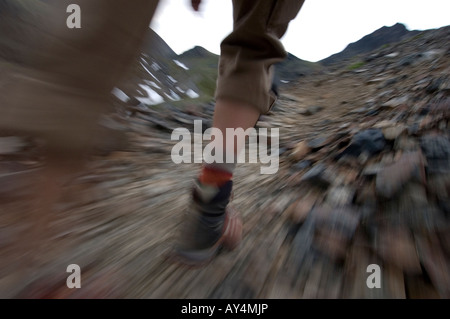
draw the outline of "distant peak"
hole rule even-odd
[[[412,34],[413,32],[408,30],[404,24],[400,23],[397,23],[391,26],[384,26],[373,32],[354,42],[349,44],[344,50],[325,59],[320,62],[324,65],[330,65],[336,62],[345,60],[363,53],[366,53],[376,49],[386,44],[395,43],[402,40],[407,36]]]
[[[391,26],[385,26],[379,29],[380,30],[387,30],[385,29],[393,30],[393,29],[401,31],[407,31],[407,29],[405,25],[401,23],[397,23]]]
[[[206,53],[210,53],[210,52],[201,46],[196,46],[189,51],[191,51],[197,53],[205,54]]]
[[[401,23],[396,23],[396,24],[391,27],[393,27],[407,29],[405,25]]]
[[[214,54],[204,48],[200,46],[196,46],[191,49],[181,54],[181,56],[186,57],[193,57],[191,56],[200,57],[205,57],[209,56],[214,55]]]

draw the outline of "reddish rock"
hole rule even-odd
[[[407,228],[401,226],[395,227],[391,227],[383,227],[377,231],[376,250],[380,256],[386,263],[390,263],[396,266],[408,274],[420,274],[421,272],[420,262],[416,250],[413,235]]]
[[[292,152],[292,157],[297,161],[304,159],[307,154],[310,153],[311,149],[308,145],[307,141],[302,141],[295,145]]]

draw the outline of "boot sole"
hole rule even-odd
[[[230,204],[226,209],[226,215],[223,234],[213,246],[207,249],[194,251],[175,251],[168,257],[173,261],[187,266],[196,267],[203,266],[211,262],[220,251],[223,248],[229,251],[236,249],[239,245],[242,239],[242,235],[243,223],[240,215]]]

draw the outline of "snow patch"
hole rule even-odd
[[[186,95],[191,98],[198,98],[199,96],[196,92],[191,89],[189,89],[186,91]]]
[[[189,69],[186,65],[181,62],[177,60],[173,60],[177,65],[186,70],[190,70]]]
[[[158,71],[162,69],[161,68],[158,63],[154,62],[153,62],[151,66],[151,67],[154,71]]]
[[[138,85],[147,93],[148,97],[136,97],[139,101],[145,104],[154,105],[162,103],[164,101],[163,97],[162,97],[148,86],[149,85],[142,84]]]
[[[180,96],[175,93],[174,91],[170,90],[170,94],[169,94],[165,92],[164,95],[168,98],[173,101],[177,101],[181,100]]]
[[[123,102],[128,102],[130,99],[130,97],[121,90],[118,88],[116,87],[110,92],[114,95],[120,100]]]
[[[151,86],[157,89],[161,89],[162,88],[155,83],[156,82],[145,80],[145,84],[146,83]]]
[[[176,89],[181,93],[185,93],[185,91],[181,89],[181,88],[177,86]]]
[[[167,76],[169,80],[173,82],[173,83],[177,83],[178,81],[173,78],[174,77],[168,76]]]
[[[146,70],[148,74],[154,78],[157,82],[161,83],[158,78],[154,76],[151,72],[152,71],[149,71],[140,61],[141,66]]]
[[[173,91],[174,90],[170,90],[171,96],[174,100],[181,100],[180,96]]]

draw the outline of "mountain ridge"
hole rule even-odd
[[[135,96],[141,101],[145,101],[150,104],[159,104],[163,102],[178,103],[182,104],[189,103],[193,97],[199,102],[208,102],[213,100],[217,75],[217,68],[219,61],[219,56],[198,45],[180,54],[175,53],[170,47],[152,28],[144,43],[140,60],[134,70],[133,80],[124,85],[129,88],[124,92],[129,96]],[[274,83],[279,87],[290,86],[303,77],[308,75],[336,70],[342,68],[356,68],[365,63],[364,60],[371,59],[367,55],[381,48],[390,46],[413,37],[430,30],[420,31],[414,30],[410,31],[402,23],[397,23],[392,26],[384,26],[350,44],[342,51],[317,62],[305,61],[288,52],[286,59],[276,65]],[[133,85],[138,87],[137,95],[131,91]],[[148,93],[158,97],[152,102]],[[149,70],[148,66],[154,66],[155,70]],[[145,90],[141,89],[145,85]]]
[[[366,35],[358,40],[347,45],[345,49],[317,62],[325,66],[330,66],[336,63],[342,62],[360,54],[369,52],[388,44],[398,42],[412,36],[416,35],[420,32],[416,30],[408,30],[404,24],[400,23],[397,23],[392,26],[384,26],[371,33]]]

